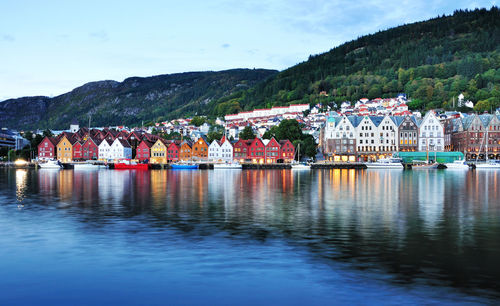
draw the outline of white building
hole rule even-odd
[[[233,147],[231,143],[223,136],[223,138],[219,141],[215,140],[209,145],[208,152],[208,159],[211,161],[225,161],[229,162],[232,161],[233,157]]]
[[[444,151],[444,127],[435,115],[433,111],[429,111],[424,117],[421,122],[419,128],[419,139],[418,150],[422,152],[431,151]]]
[[[99,145],[98,147],[99,151],[99,159],[102,160],[106,160],[111,159],[111,145],[105,138]]]
[[[111,155],[109,159],[120,159],[124,158],[127,159],[131,159],[132,157],[132,149],[130,145],[127,140],[116,138],[112,144],[110,149]]]

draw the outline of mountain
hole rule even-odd
[[[341,45],[323,54],[312,56],[306,61],[283,71],[253,88],[224,97],[209,104],[213,115],[223,115],[239,109],[249,110],[254,108],[297,103],[338,103],[344,101],[355,101],[361,98],[392,97],[401,92],[407,93],[412,100],[409,106],[414,109],[450,108],[460,93],[464,93],[466,99],[474,101],[478,111],[494,109],[500,106],[500,11],[496,6],[490,9],[460,10],[449,16],[442,16],[430,20],[404,25],[359,38]]]
[[[67,128],[70,122],[76,119],[82,124],[86,124],[90,115],[93,126],[106,126],[136,124],[152,120],[158,121],[183,115],[190,115],[204,112],[208,103],[252,87],[258,83],[276,74],[276,70],[252,69],[234,69],[217,72],[193,72],[145,77],[134,77],[126,79],[122,82],[110,81],[91,82],[62,95],[53,98],[45,97],[26,97],[0,102],[0,127],[27,129],[41,128],[62,129]]]

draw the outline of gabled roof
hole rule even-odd
[[[155,144],[151,142],[146,139],[144,139],[140,142],[143,143],[149,148],[150,148]]]
[[[362,121],[365,117],[357,116],[349,116],[346,118],[348,118],[352,125],[356,128]]]
[[[483,125],[483,127],[487,127],[492,119],[493,116],[489,114],[485,114],[477,116],[479,117]]]
[[[117,138],[117,139],[121,144],[124,147],[129,148],[131,147],[128,141],[124,139]]]
[[[384,117],[376,116],[369,116],[369,118],[374,124],[374,125],[378,127],[383,120]]]
[[[403,121],[404,121],[406,117],[398,116],[390,116],[390,119],[394,122],[397,127],[399,127]]]
[[[464,131],[465,130],[469,129],[469,128],[471,125],[476,115],[471,115],[473,116],[468,116],[463,118],[462,122],[463,126]]]

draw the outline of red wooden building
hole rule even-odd
[[[179,160],[180,146],[180,141],[173,141],[168,145],[167,150],[167,161],[170,162],[175,162]]]
[[[288,140],[282,140],[278,143],[280,143],[280,159],[282,159],[284,163],[289,163],[293,161],[295,154],[295,148],[292,143]]]
[[[97,139],[94,139],[90,137],[84,142],[84,143],[82,147],[83,155],[83,159],[86,160],[97,160],[98,158],[99,151],[98,146],[101,142]]]
[[[136,151],[136,155],[135,158],[140,161],[142,162],[146,160],[150,161],[151,151],[151,147],[152,147],[154,143],[151,142],[144,138],[139,144],[137,147]]]
[[[56,137],[45,137],[40,143],[38,146],[38,158],[41,159],[52,159],[56,158],[56,148],[58,141]]]
[[[80,141],[76,141],[72,146],[72,159],[75,160],[83,160],[83,151],[82,149],[83,145]]]
[[[253,163],[264,163],[265,161],[265,146],[261,139],[257,138],[256,138],[251,141],[251,142],[248,149],[248,158],[249,160],[250,158]]]
[[[240,139],[235,143],[233,145],[233,159],[238,161],[243,162],[248,158],[248,147],[249,141],[247,140]]]
[[[266,142],[265,147],[265,163],[277,163],[278,159],[280,159],[280,151],[281,147],[277,140],[273,137],[269,140],[265,141]]]

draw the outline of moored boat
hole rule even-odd
[[[62,169],[63,167],[59,160],[50,160],[46,162],[38,164],[39,167],[43,169]]]
[[[432,163],[427,161],[414,160],[411,165],[411,169],[414,170],[428,170],[437,169],[439,165],[438,163]]]
[[[196,164],[181,164],[183,163],[175,164],[175,163],[171,165],[171,169],[176,170],[193,170],[198,169],[198,165]]]
[[[123,169],[124,170],[148,170],[149,168],[149,164],[146,164],[138,163],[134,161],[127,159],[123,159],[121,160],[120,160],[114,164],[114,169],[118,169],[119,170]]]
[[[468,164],[463,159],[461,160],[456,160],[451,163],[447,163],[443,164],[445,165],[447,169],[455,169],[464,170],[468,170],[469,168]]]
[[[403,165],[402,164],[401,159],[395,158],[387,158],[385,159],[380,159],[375,162],[365,163],[366,167],[369,169],[404,169]]]
[[[108,168],[106,167],[108,166],[101,164],[83,163],[74,163],[73,166],[75,170],[96,170]]]
[[[476,169],[491,169],[495,170],[500,169],[500,160],[490,160],[485,163],[476,163],[475,165]]]
[[[214,164],[214,170],[218,170],[231,169],[240,170],[242,169],[242,165],[240,163],[236,162],[231,162],[233,163],[218,163]]]
[[[309,170],[311,169],[311,165],[306,163],[292,163],[291,168],[293,170]]]

